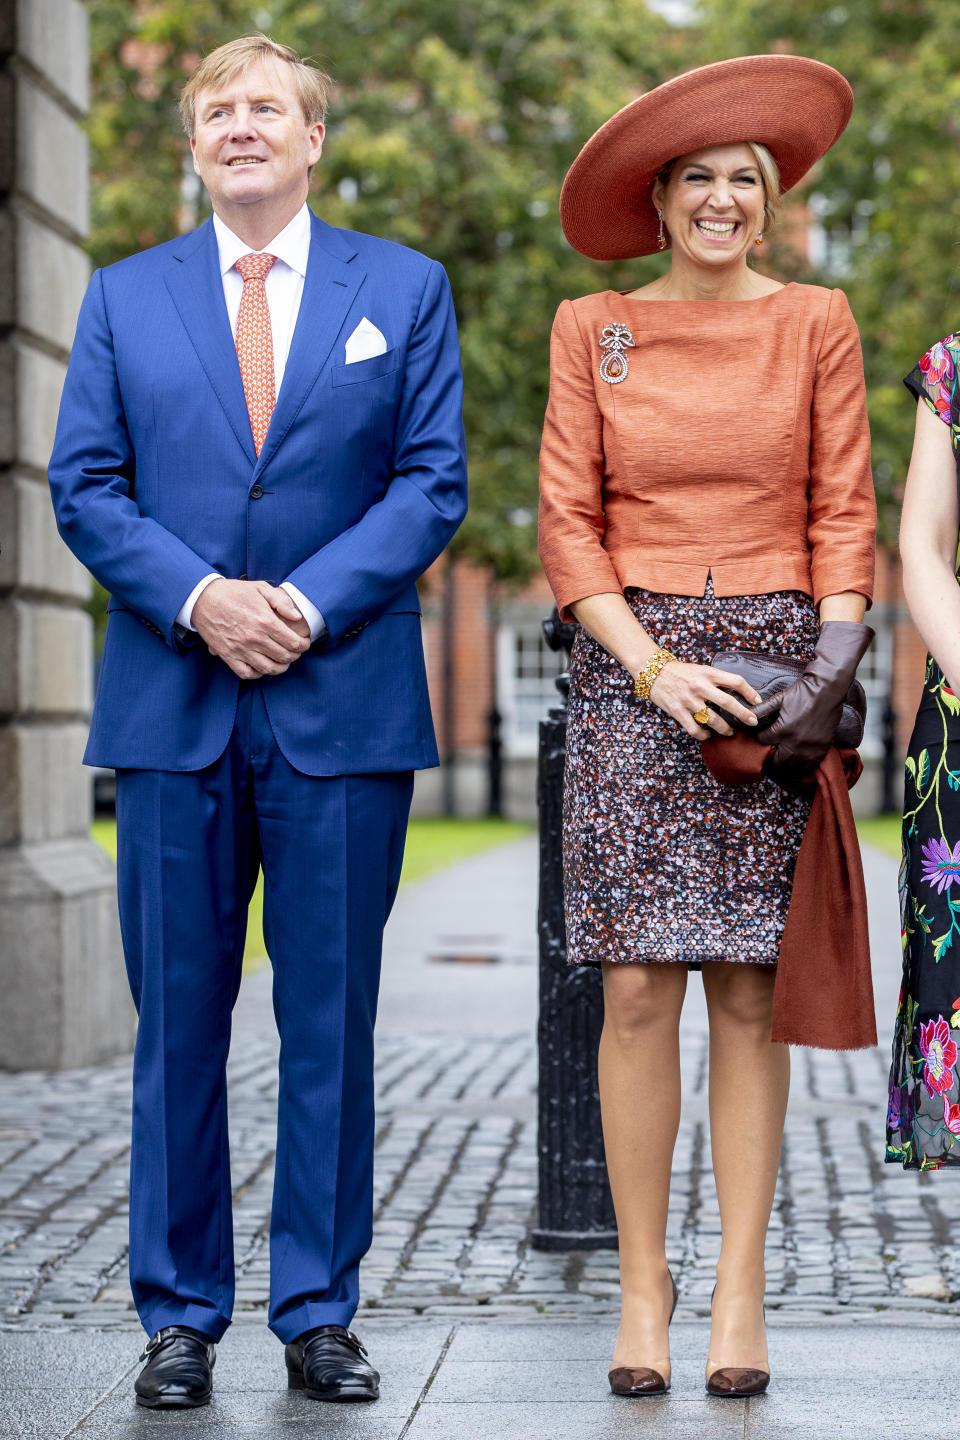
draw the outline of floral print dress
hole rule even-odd
[[[960,1164],[960,864],[960,701],[934,659],[928,656],[922,696],[906,760],[900,884],[903,979],[894,1033],[887,1127],[886,1161],[925,1171]],[[960,476],[960,393],[958,389],[959,333],[936,343],[904,381],[948,425]]]

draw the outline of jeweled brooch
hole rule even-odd
[[[625,348],[635,348],[635,342],[629,327],[621,323],[610,323],[603,328],[599,342],[601,350],[605,352],[599,367],[600,378],[611,385],[622,383],[628,375],[628,361]]]

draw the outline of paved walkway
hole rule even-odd
[[[476,858],[403,890],[388,931],[379,1031],[375,1241],[362,1275],[363,1306],[356,1322],[384,1375],[384,1399],[372,1408],[324,1407],[283,1390],[282,1356],[264,1325],[276,1073],[268,970],[245,981],[238,1004],[230,1076],[238,1281],[236,1323],[219,1348],[216,1398],[211,1408],[184,1416],[134,1411],[130,1389],[140,1339],[125,1275],[128,1062],[61,1075],[0,1075],[0,1429],[1,1440],[58,1440],[67,1436],[176,1435],[398,1437],[602,1437],[626,1434],[807,1437],[827,1429],[864,1436],[941,1436],[943,1418],[929,1400],[954,1370],[960,1317],[960,1192],[951,1174],[920,1177],[881,1165],[887,1054],[795,1052],[794,1085],[769,1249],[768,1314],[776,1384],[762,1401],[711,1402],[701,1389],[709,1303],[719,1236],[706,1121],[706,1024],[700,982],[692,976],[683,1025],[685,1097],[674,1179],[669,1251],[682,1294],[674,1329],[674,1392],[665,1400],[617,1403],[604,1390],[618,1307],[615,1253],[543,1254],[528,1245],[535,1203],[535,841],[529,838]],[[872,852],[867,857],[881,1034],[887,1044],[899,978],[895,864]]]

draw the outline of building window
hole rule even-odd
[[[561,701],[554,681],[567,667],[567,653],[549,650],[542,633],[541,618],[537,617],[499,626],[497,641],[498,673],[498,704],[502,717],[502,737],[506,755],[533,756],[537,753],[539,721],[546,717],[549,709]]]

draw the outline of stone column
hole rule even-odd
[[[92,623],[84,608],[91,580],[57,536],[45,475],[76,315],[90,269],[82,248],[88,225],[88,156],[82,122],[88,107],[88,37],[86,12],[79,0],[0,0],[0,759],[0,1067],[61,1067],[88,1064],[131,1047],[134,1023],[120,951],[113,864],[89,838],[92,778],[80,765],[93,691]]]

